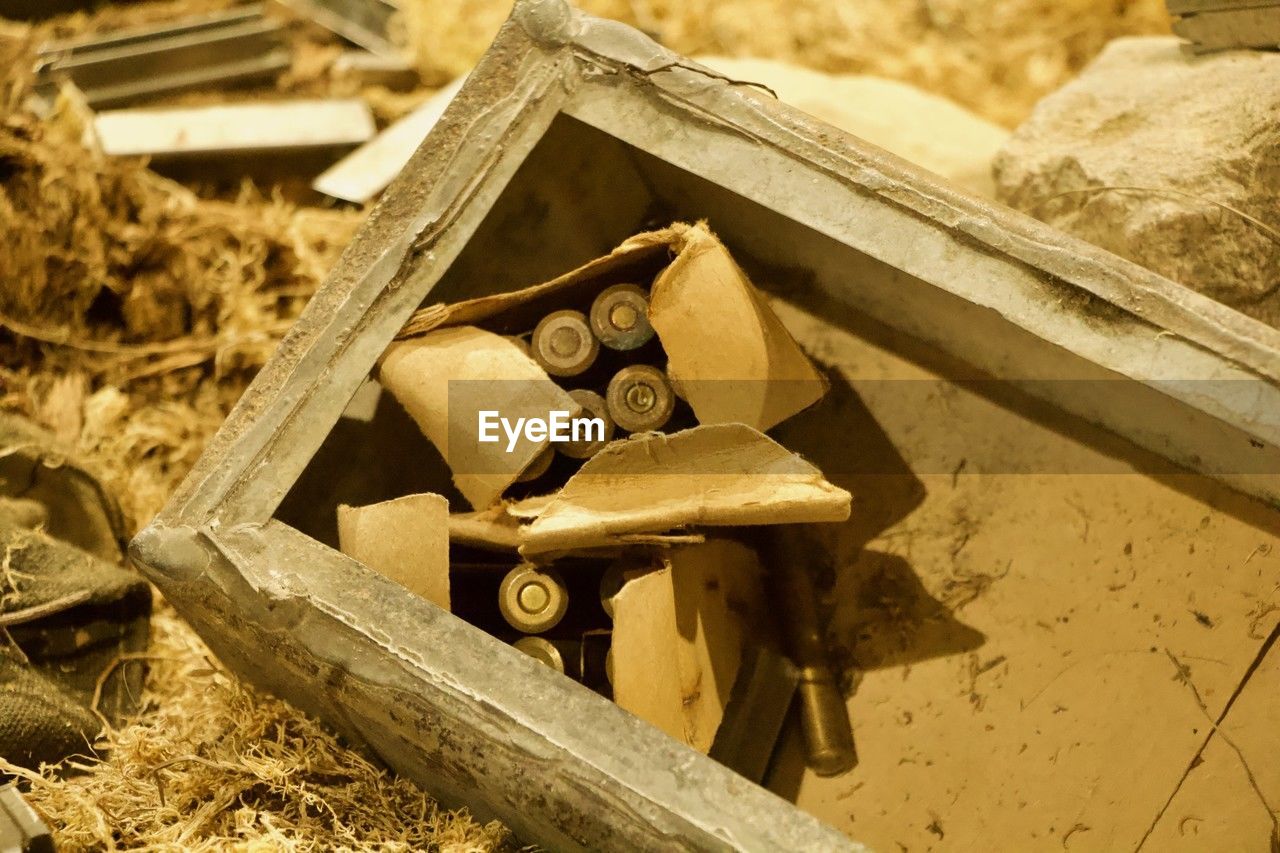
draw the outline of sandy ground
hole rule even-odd
[[[1147,474],[1157,463],[1106,434],[1005,396],[935,381],[941,361],[900,340],[860,337],[795,308],[782,313],[801,341],[848,382],[850,443],[868,449],[891,447],[912,474],[849,479],[856,502],[831,598],[834,636],[848,644],[862,674],[849,704],[861,761],[849,776],[828,780],[782,768],[771,785],[877,849],[1272,850],[1280,781],[1273,760],[1280,743],[1266,695],[1275,686],[1280,656],[1271,650],[1280,618],[1280,513],[1201,477],[1183,473]]]

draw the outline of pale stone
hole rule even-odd
[[[997,192],[1002,201],[1271,324],[1280,326],[1280,54],[1240,50],[1198,57],[1183,54],[1175,37],[1146,37],[1114,40],[1079,78],[1041,101],[1028,121],[1019,128],[996,159]]]
[[[1009,131],[980,117],[954,102],[903,82],[864,75],[829,74],[773,60],[705,56],[696,61],[730,78],[763,84],[773,90],[780,100],[948,179],[962,187],[986,197],[995,195],[991,175],[992,160],[1009,135]]]

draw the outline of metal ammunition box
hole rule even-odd
[[[351,504],[425,490],[444,476],[410,420],[389,410],[366,426],[382,444],[353,440],[343,454],[332,450],[355,425],[340,416],[392,338],[418,307],[546,281],[610,249],[661,214],[669,220],[706,218],[747,269],[800,271],[787,294],[802,304],[837,306],[838,321],[886,328],[1190,468],[1211,474],[1273,503],[1280,502],[1278,478],[1253,474],[1280,470],[1280,333],[1188,289],[1028,218],[955,189],[944,181],[779,103],[763,90],[707,71],[624,25],[580,15],[560,0],[520,0],[495,42],[164,511],[133,541],[132,555],[225,662],[246,678],[313,712],[448,803],[506,821],[524,840],[551,848],[809,850],[857,848],[855,843],[713,761],[679,744],[585,688],[336,552],[331,521],[306,513],[341,483]],[[340,478],[317,473],[327,454],[344,462]],[[1100,381],[1062,385],[1060,376]]]

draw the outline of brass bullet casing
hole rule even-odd
[[[600,599],[602,607],[611,620],[614,616],[614,599],[624,586],[627,580],[625,573],[630,566],[624,561],[615,561],[609,565],[601,575],[600,584]]]
[[[806,549],[797,525],[782,525],[772,529],[765,543],[771,590],[789,655],[799,670],[800,677],[797,689],[808,766],[821,776],[840,775],[853,767],[857,760],[848,710],[830,665],[819,620],[814,585],[808,567],[802,563]]]
[[[648,300],[646,292],[639,286],[632,284],[619,284],[607,288],[596,297],[590,309],[590,322],[592,331],[603,345],[613,350],[628,351],[639,348],[654,337],[655,332],[648,319]]]
[[[595,361],[599,352],[599,342],[591,331],[586,316],[581,312],[567,309],[553,312],[544,317],[536,326],[532,336],[531,349],[533,357],[550,375],[560,377],[576,376],[586,371]]]
[[[797,689],[800,700],[801,729],[806,748],[808,766],[819,776],[828,777],[840,775],[851,769],[856,763],[856,752],[852,738],[847,706],[828,665],[801,666],[799,684]]]
[[[586,459],[592,457],[611,440],[616,429],[605,399],[595,392],[585,389],[573,389],[568,394],[584,409],[581,417],[600,418],[604,423],[604,431],[602,441],[571,441],[560,444],[559,449],[562,454],[572,459]]]
[[[675,399],[674,394],[662,371],[648,365],[633,365],[621,369],[610,381],[605,394],[609,413],[618,427],[633,433],[657,430],[667,423],[673,412]]]
[[[526,483],[535,480],[543,475],[549,469],[556,453],[553,447],[548,446],[532,460],[528,466],[519,475],[516,480],[517,483]]]
[[[566,672],[566,664],[562,651],[551,641],[539,636],[524,636],[514,642],[512,646],[562,674]]]
[[[553,569],[541,569],[530,564],[523,564],[511,570],[503,579],[499,588],[498,598],[499,608],[504,619],[513,627],[525,633],[536,634],[549,630],[560,622],[568,608],[568,593],[562,578]]]

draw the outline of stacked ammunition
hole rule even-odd
[[[648,316],[648,293],[645,287],[630,282],[605,287],[584,310],[566,308],[552,311],[540,319],[527,340],[519,335],[509,338],[528,353],[582,408],[584,417],[599,419],[604,425],[603,437],[557,444],[558,455],[574,464],[557,466],[551,477],[570,474],[576,465],[592,457],[613,439],[617,432],[634,433],[663,430],[678,413],[679,400],[665,371],[665,358]],[[547,453],[522,473],[519,482],[551,485],[540,481],[552,467],[553,453]]]
[[[1280,49],[1280,0],[1167,0],[1168,12],[1175,17],[1173,31],[1190,42],[1189,48],[1194,54],[1238,48]]]
[[[821,776],[837,775],[850,769],[856,758],[847,712],[823,645],[809,573],[794,560],[794,532],[786,529],[762,544],[774,577],[773,592],[782,613],[783,647],[775,646],[767,630],[748,645],[710,754],[750,780],[762,781],[786,715],[796,699],[808,763]],[[541,663],[612,699],[611,629],[600,622],[601,613],[611,622],[615,616],[614,600],[627,581],[627,571],[644,567],[621,557],[610,562],[583,560],[573,567],[574,591],[557,569],[521,563],[504,574],[497,593],[497,605],[505,625],[493,633],[509,635],[506,628],[521,632],[510,640],[513,646]],[[566,620],[572,599],[576,613]]]
[[[612,614],[608,597],[620,590],[622,575],[609,562],[590,558],[565,561],[565,573],[553,568],[525,563],[512,567],[498,563],[461,564],[454,567],[454,589],[460,593],[453,609],[455,614],[510,642],[513,646],[543,664],[607,696],[611,696],[609,658]]]
[[[621,591],[628,570],[645,569],[651,564],[622,557],[611,559],[582,557],[557,561],[558,568],[524,563],[514,566],[493,561],[455,562],[451,572],[455,594],[452,610],[458,616],[507,641],[533,659],[611,698],[612,667],[610,655],[614,597]]]
[[[764,432],[816,402],[826,388],[819,373],[720,244],[707,234],[695,239],[674,226],[667,247],[641,241],[543,284],[420,311],[404,327],[379,366],[379,378],[441,453],[472,512],[448,515],[447,560],[433,559],[423,571],[446,582],[429,588],[455,615],[532,659],[525,671],[536,679],[542,665],[614,701],[617,705],[757,783],[767,776],[786,718],[797,720],[810,768],[823,776],[846,772],[857,760],[844,699],[827,653],[802,526],[837,519],[849,497]],[[443,440],[470,429],[480,411],[478,443],[489,443],[485,414],[502,407],[509,445],[485,458],[503,463],[485,483],[471,473],[471,443]],[[809,484],[775,502],[759,479],[783,470],[806,471]],[[481,385],[465,405],[450,406],[446,387],[458,380],[480,381],[499,376],[528,385]],[[512,423],[535,420],[549,418],[515,456]],[[398,498],[387,502],[388,527],[418,508]],[[398,565],[383,574],[407,575]]]

